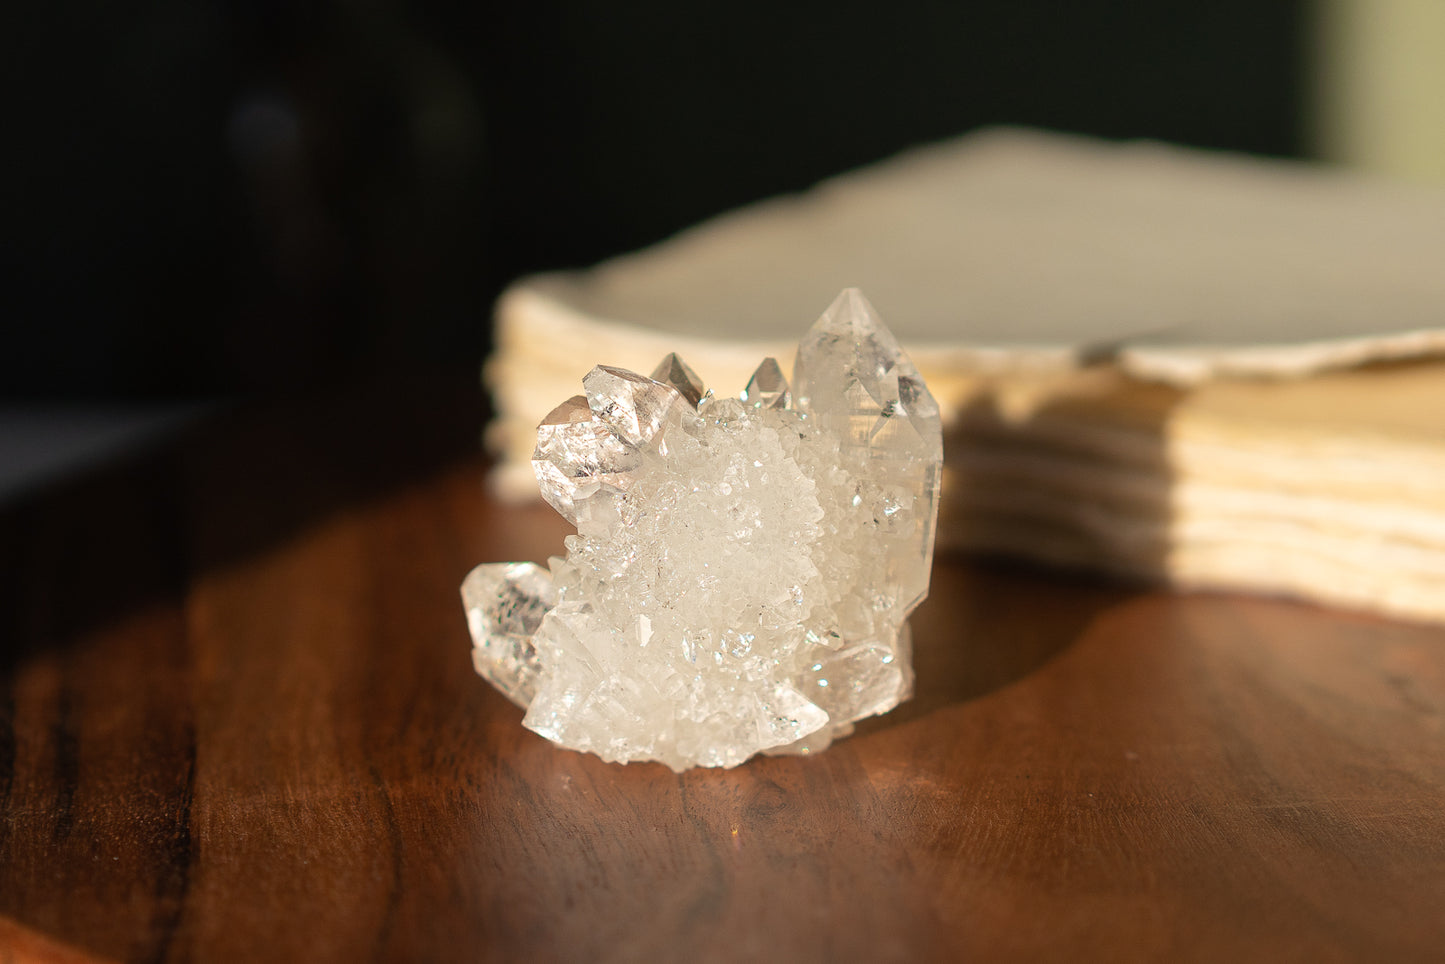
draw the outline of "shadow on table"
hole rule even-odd
[[[931,596],[912,618],[916,681],[914,698],[885,716],[859,724],[862,733],[922,717],[937,709],[982,697],[1025,677],[1069,648],[1102,612],[1121,605],[1145,590],[1138,586],[998,557],[961,558],[954,556],[935,563]]]
[[[977,698],[1025,676],[1070,646],[1099,613],[1125,601],[1164,577],[1174,481],[1164,445],[1166,424],[1183,391],[1131,382],[1110,369],[1086,369],[1075,382],[1053,389],[1048,401],[1015,415],[985,386],[960,413],[946,433],[944,493],[930,595],[911,619],[917,680],[914,700],[868,727],[893,725],[946,705]]]

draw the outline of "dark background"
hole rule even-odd
[[[535,269],[580,265],[657,240],[704,217],[927,141],[999,121],[1281,155],[1303,153],[1304,2],[1087,2],[603,3],[220,2],[162,0],[150,3],[24,4],[0,39],[5,125],[0,205],[5,231],[0,256],[0,395],[11,399],[170,398],[292,389],[379,369],[475,368],[487,347],[490,303],[506,280]]]

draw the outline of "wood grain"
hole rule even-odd
[[[1445,941],[1445,632],[1271,600],[1152,593],[986,561],[942,560],[914,625],[920,685],[916,700],[814,759],[760,759],[734,770],[673,773],[657,765],[617,766],[555,748],[519,726],[520,713],[472,674],[456,586],[473,563],[554,554],[567,529],[548,509],[506,509],[487,498],[475,445],[482,405],[472,390],[436,385],[281,405],[227,417],[174,447],[40,494],[0,514],[0,633],[0,916],[0,961],[20,932],[120,960],[1032,960],[1437,960]]]

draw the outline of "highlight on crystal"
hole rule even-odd
[[[657,760],[678,771],[693,766],[734,766],[759,753],[813,753],[852,731],[855,720],[886,712],[911,695],[913,679],[907,618],[928,592],[943,455],[939,409],[916,369],[861,292],[848,288],[801,338],[790,382],[775,359],[767,358],[737,395],[715,394],[673,353],[648,376],[601,365],[583,378],[584,393],[562,403],[540,424],[533,464],[543,498],[578,528],[546,568],[525,562],[481,564],[462,585],[476,671],[526,711],[524,725],[560,745],[615,761]]]

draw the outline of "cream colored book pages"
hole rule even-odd
[[[1304,166],[1206,154],[1153,145],[1115,145],[1027,132],[1001,130],[931,147],[828,182],[798,197],[767,201],[705,224],[654,248],[581,272],[534,277],[515,285],[498,304],[497,350],[486,371],[500,409],[488,442],[502,458],[492,482],[505,497],[536,494],[528,462],[537,422],[598,362],[647,371],[668,351],[678,350],[716,391],[736,393],[763,355],[776,355],[787,371],[796,336],[844,285],[861,285],[908,348],[942,405],[948,437],[941,545],[1009,553],[1193,585],[1284,593],[1423,619],[1445,618],[1445,405],[1445,332],[1445,194],[1361,181]]]
[[[1445,404],[1445,363],[1423,362],[1320,374],[1311,379],[1265,383],[1216,382],[1186,390],[1145,384],[1105,369],[1046,379],[978,380],[974,396],[947,436],[940,542],[954,548],[997,551],[1190,585],[1287,594],[1425,620],[1445,620],[1445,444],[1439,412]]]

